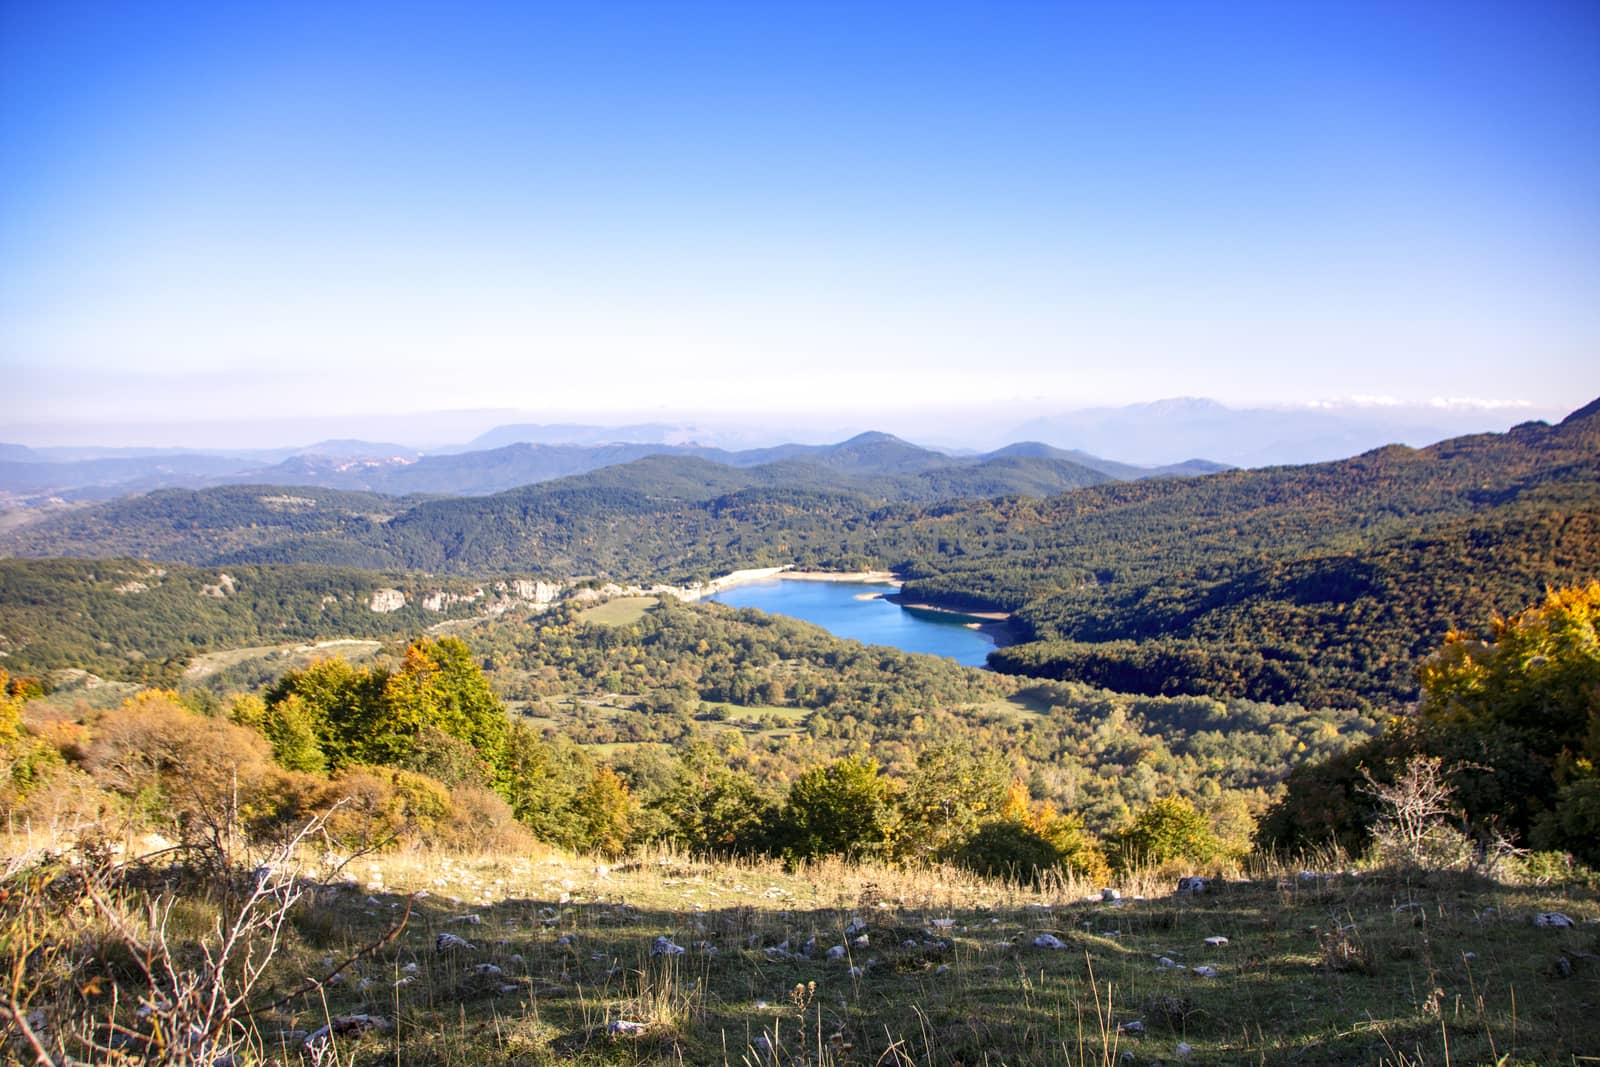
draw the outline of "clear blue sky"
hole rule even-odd
[[[0,2],[0,364],[15,419],[176,418],[486,407],[569,412],[638,409],[758,411],[1000,403],[1059,409],[1187,394],[1240,403],[1294,403],[1350,396],[1462,397],[1566,410],[1600,394],[1600,4],[1547,2],[888,4],[99,3]]]

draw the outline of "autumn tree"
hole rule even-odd
[[[909,860],[920,861],[946,857],[955,851],[985,823],[1000,814],[1007,792],[1009,771],[1004,759],[996,752],[976,753],[968,746],[946,743],[923,749],[898,801],[899,819],[895,844],[896,853]]]
[[[600,766],[575,799],[574,811],[582,830],[582,847],[613,857],[623,854],[630,844],[637,804],[626,784],[610,767]]]

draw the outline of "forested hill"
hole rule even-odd
[[[751,566],[892,567],[908,576],[910,594],[954,605],[1012,610],[1030,641],[998,658],[1002,668],[1087,679],[1143,692],[1203,692],[1312,703],[1386,703],[1409,697],[1413,658],[1452,625],[1468,626],[1538,599],[1546,586],[1582,581],[1600,573],[1600,410],[1591,404],[1554,427],[1540,422],[1415,449],[1393,446],[1334,463],[1096,486],[1051,497],[893,505],[855,492],[681,479],[664,492],[651,492],[648,476],[630,485],[628,468],[481,498],[422,501],[388,516],[368,497],[334,498],[295,510],[263,502],[300,491],[261,488],[161,494],[80,512],[19,532],[12,550],[31,555],[137,555],[202,564],[310,562],[488,576],[514,572],[680,581]]]
[[[888,434],[868,432],[838,443],[819,445],[792,444],[737,451],[697,445],[634,441],[579,444],[513,442],[492,448],[424,455],[400,445],[355,441],[327,441],[290,454],[268,466],[263,455],[156,454],[58,460],[19,446],[0,446],[0,501],[102,500],[165,488],[195,489],[224,484],[306,486],[398,496],[417,494],[482,495],[652,459],[636,478],[680,466],[690,470],[712,464],[729,486],[814,485],[906,501],[1014,493],[1043,495],[1106,480],[1195,475],[1226,468],[1200,459],[1162,467],[1142,467],[1025,441],[984,455],[952,455],[911,444]]]

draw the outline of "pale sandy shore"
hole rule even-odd
[[[1004,622],[1010,620],[1009,612],[988,612],[951,608],[930,603],[909,601],[901,594],[891,594],[886,597],[904,608],[941,614],[955,615],[985,622]]]
[[[976,630],[988,636],[998,648],[1018,643],[1019,639],[1017,632],[1010,626],[1010,614],[1003,612],[990,612],[955,609],[928,603],[907,601],[902,594],[887,594],[885,598],[907,609],[954,616],[975,620],[966,624],[968,628]]]
[[[889,584],[899,587],[904,581],[890,571],[839,572],[807,571],[791,570],[785,570],[778,576],[785,580],[799,580],[856,583]]]

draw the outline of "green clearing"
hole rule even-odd
[[[352,663],[357,663],[369,658],[382,647],[380,641],[356,639],[337,639],[308,644],[286,644],[227,649],[201,654],[192,658],[182,677],[186,683],[198,682],[212,675],[253,662],[270,660],[274,669],[280,672],[303,668],[316,660],[338,656]]]
[[[636,624],[645,613],[659,603],[659,598],[648,596],[634,597],[617,597],[580,612],[576,620],[584,624],[608,626],[622,626]]]
[[[707,706],[725,709],[729,721],[748,721],[760,718],[769,717],[792,722],[799,722],[812,713],[812,709],[799,707],[768,705],[736,705],[720,704]]]
[[[1011,723],[1023,722],[1030,718],[1049,716],[1054,704],[1047,689],[1043,687],[1024,688],[1006,698],[961,706],[959,710],[973,716],[992,716]]]

